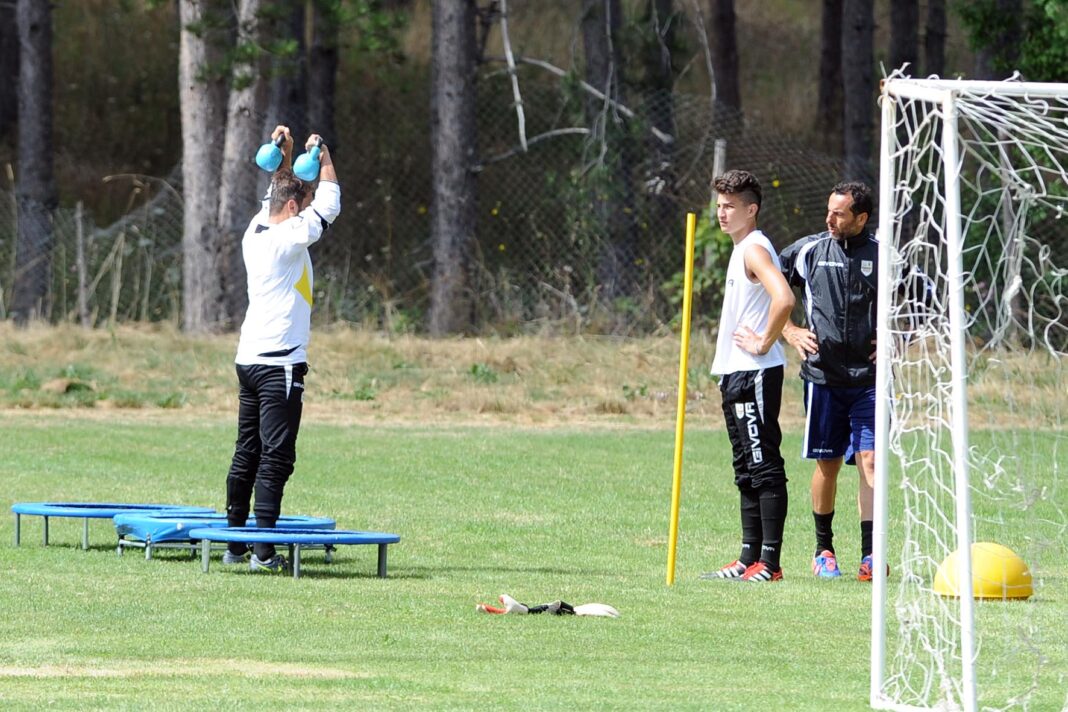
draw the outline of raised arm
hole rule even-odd
[[[328,181],[338,183],[337,177],[328,147],[322,140],[321,135],[312,133],[309,137],[306,143],[305,150],[309,150],[320,141],[320,152],[319,158],[320,162],[320,168],[319,179],[322,181]]]
[[[305,147],[309,151],[318,144],[319,148],[319,170],[318,183],[313,197],[308,209],[317,217],[319,226],[312,229],[308,236],[308,242],[315,242],[325,229],[336,220],[341,211],[340,196],[340,187],[330,152],[320,135],[313,133],[308,137]]]
[[[276,170],[291,170],[294,142],[288,127],[282,125],[278,125],[271,134],[271,140],[274,141],[280,136],[284,135],[285,139],[283,143],[280,147],[283,153],[283,159]]]

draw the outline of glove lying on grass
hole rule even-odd
[[[534,614],[547,613],[555,615],[576,615],[581,616],[620,617],[620,613],[613,607],[607,604],[597,603],[591,603],[574,606],[560,600],[536,606],[528,606],[517,601],[506,594],[499,596],[500,607],[482,603],[476,606],[476,611],[493,614]]]

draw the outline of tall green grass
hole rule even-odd
[[[375,578],[375,547],[341,547],[337,562],[327,566],[315,552],[306,556],[302,579],[256,575],[215,564],[207,575],[184,552],[161,552],[150,562],[134,552],[116,556],[113,529],[101,521],[90,524],[90,551],[80,550],[81,522],[53,519],[50,547],[41,547],[39,518],[23,517],[22,547],[13,548],[13,516],[0,517],[0,705],[7,709],[505,709],[866,709],[870,588],[850,578],[821,583],[808,573],[813,538],[807,486],[811,467],[795,458],[797,437],[786,439],[792,503],[784,554],[785,582],[764,586],[700,581],[698,575],[737,556],[738,515],[725,434],[695,422],[687,436],[676,585],[664,585],[673,438],[670,430],[538,430],[447,427],[343,427],[310,421],[301,436],[297,468],[284,501],[285,512],[334,517],[340,527],[396,532],[403,540],[390,548],[390,578]],[[0,473],[9,502],[54,500],[175,502],[221,507],[234,426],[225,420],[86,420],[55,415],[3,416],[4,448]],[[1009,615],[1034,616],[1050,633],[1034,709],[1057,709],[1063,702],[1065,580],[1065,557],[1050,557],[1040,598],[1012,608]],[[506,592],[524,602],[608,602],[623,612],[620,620],[478,615],[473,607]],[[840,482],[837,544],[847,574],[859,558],[855,509],[856,478],[850,472]]]

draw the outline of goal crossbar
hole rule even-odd
[[[892,95],[936,102],[943,101],[946,93],[962,92],[974,94],[983,94],[996,93],[1000,96],[1042,98],[1068,96],[1068,84],[1014,81],[945,80],[937,79],[887,78],[882,85],[883,93]]]

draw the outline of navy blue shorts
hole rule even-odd
[[[802,445],[802,456],[808,459],[830,460],[845,457],[847,464],[855,464],[855,452],[874,450],[875,410],[875,386],[851,387],[835,387],[805,382],[805,398],[806,422]]]

